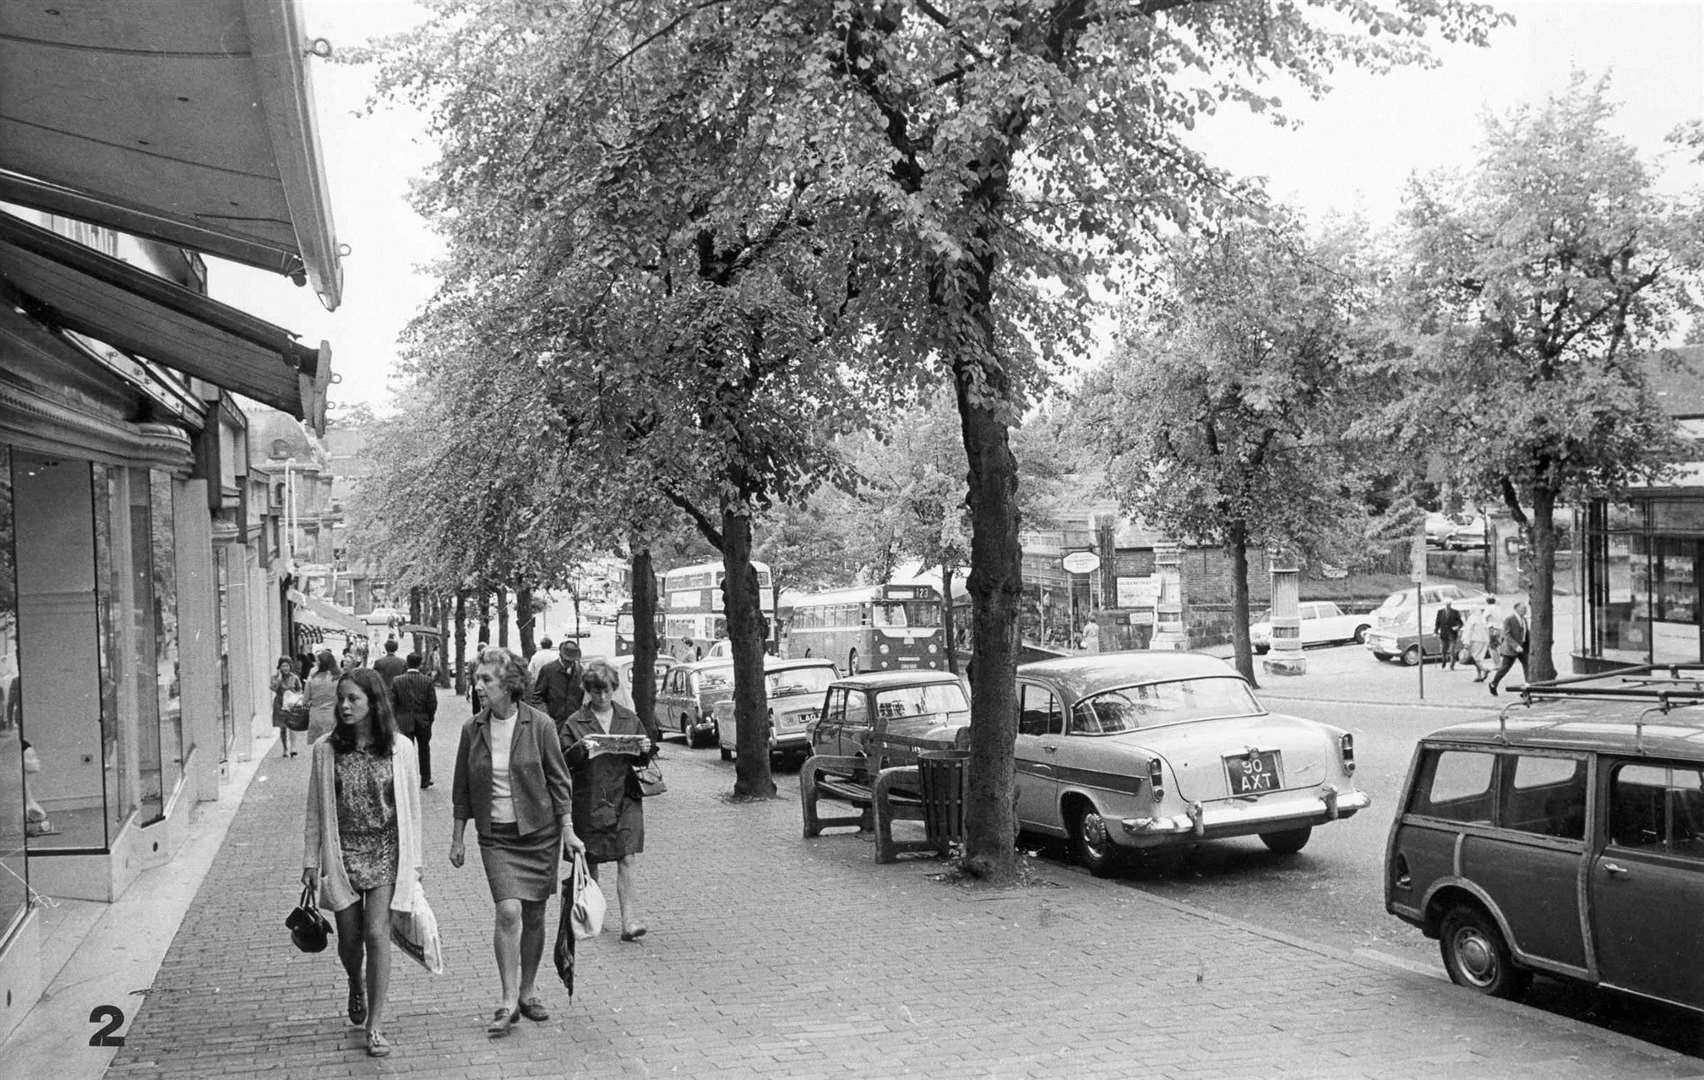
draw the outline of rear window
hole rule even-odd
[[[1108,691],[1085,698],[1075,706],[1071,727],[1072,732],[1113,734],[1161,724],[1229,716],[1255,715],[1264,711],[1243,680],[1233,676],[1215,676],[1147,684]]]
[[[1490,824],[1492,819],[1492,786],[1495,769],[1495,755],[1488,752],[1452,750],[1430,751],[1423,761],[1409,807],[1410,812],[1457,822]]]

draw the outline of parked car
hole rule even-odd
[[[1434,511],[1427,513],[1423,527],[1425,541],[1429,546],[1444,547],[1447,537],[1470,520],[1470,515],[1450,514]]]
[[[1663,680],[1661,670],[1644,668],[1605,674],[1621,697],[1606,702],[1564,695],[1591,693],[1597,681],[1528,685],[1526,706],[1512,705],[1499,715],[1432,731],[1416,747],[1384,857],[1386,910],[1439,941],[1444,965],[1455,983],[1487,995],[1517,997],[1536,972],[1615,989],[1704,1012],[1704,925],[1697,914],[1704,909],[1704,706],[1689,704],[1665,710],[1658,693],[1697,700],[1695,669],[1684,683]]]
[[[1481,549],[1485,546],[1486,536],[1486,522],[1483,517],[1471,516],[1460,523],[1443,538],[1442,547],[1451,550],[1464,550]]]
[[[1390,594],[1380,606],[1371,613],[1372,627],[1364,637],[1365,646],[1379,660],[1400,658],[1404,664],[1412,665],[1442,657],[1441,642],[1432,632],[1437,612],[1447,599],[1467,617],[1485,605],[1485,595],[1478,590],[1449,584],[1420,586],[1418,599],[1415,588],[1399,590]]]
[[[595,656],[583,658],[585,664],[599,659],[615,668],[621,680],[621,684],[614,694],[614,700],[631,710],[635,708],[632,690],[632,671],[635,659],[631,653],[617,656]],[[655,661],[655,676],[657,691],[660,695],[669,669],[675,665],[676,661],[666,654],[659,654]]]
[[[810,748],[807,726],[820,712],[825,692],[839,674],[833,662],[823,658],[786,660],[770,657],[766,659],[766,691],[770,724],[769,746],[772,757],[792,753],[808,753]],[[729,698],[714,703],[713,712],[722,761],[732,760],[736,753],[738,732],[733,700]]]
[[[909,669],[849,676],[830,683],[816,719],[807,726],[807,740],[811,754],[868,757],[873,743],[881,746],[884,767],[914,764],[919,750],[961,748],[968,745],[970,706],[968,689],[961,678],[943,670]],[[865,774],[855,774],[854,779],[865,780]]]
[[[657,694],[654,713],[655,724],[661,732],[680,732],[688,747],[697,747],[702,740],[715,738],[714,704],[718,701],[732,696],[734,688],[732,660],[714,660],[674,664],[664,677],[662,688]]]
[[[1300,621],[1300,639],[1302,647],[1345,642],[1362,642],[1371,625],[1371,617],[1366,614],[1346,614],[1332,601],[1301,601],[1298,606]],[[1250,636],[1255,653],[1266,653],[1271,645],[1271,630],[1270,613],[1266,612],[1250,625]]]
[[[1112,873],[1132,852],[1254,834],[1276,853],[1301,851],[1315,826],[1348,817],[1370,805],[1370,797],[1354,786],[1355,759],[1352,734],[1334,726],[1267,711],[1236,671],[1223,661],[1202,655],[1138,651],[1091,655],[1020,665],[1017,674],[1020,715],[1016,743],[1016,809],[1021,830],[1069,838],[1082,862],[1095,874]]]

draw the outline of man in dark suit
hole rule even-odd
[[[395,638],[391,638],[384,643],[384,654],[372,664],[373,669],[380,674],[386,686],[390,687],[396,678],[407,670],[405,661],[397,655],[399,646]]]
[[[1527,656],[1528,652],[1528,638],[1527,605],[1523,602],[1516,602],[1512,613],[1504,620],[1502,638],[1498,648],[1500,659],[1498,670],[1489,683],[1490,693],[1495,697],[1498,692],[1498,685],[1518,659],[1522,670],[1524,683],[1528,676]]]
[[[582,706],[584,694],[581,682],[580,648],[576,642],[570,639],[562,642],[558,650],[558,657],[543,666],[534,682],[530,698],[531,703],[543,709],[559,727],[566,718]]]
[[[392,703],[398,730],[413,739],[416,745],[422,789],[432,788],[433,784],[430,763],[430,743],[437,704],[436,689],[431,679],[419,670],[423,659],[418,652],[411,652],[406,659],[405,670],[391,682]]]
[[[1442,608],[1436,613],[1434,631],[1441,644],[1445,667],[1452,670],[1456,667],[1464,619],[1462,613],[1453,607],[1453,600],[1446,599]]]

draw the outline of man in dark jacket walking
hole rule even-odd
[[[559,727],[566,718],[582,706],[584,694],[581,682],[580,648],[574,640],[564,640],[559,647],[558,657],[543,666],[535,680],[530,698],[531,703],[542,708]]]
[[[431,679],[420,671],[422,659],[418,652],[411,652],[407,657],[405,671],[391,682],[392,699],[397,729],[414,740],[417,749],[421,789],[433,787],[430,763],[430,743],[437,704],[436,690]]]
[[[1434,630],[1440,641],[1445,665],[1452,670],[1456,667],[1464,621],[1462,613],[1454,608],[1452,600],[1446,599],[1442,608],[1436,612]]]
[[[372,668],[381,675],[387,687],[391,686],[396,678],[406,670],[405,661],[397,655],[399,646],[395,638],[391,638],[384,643],[384,655],[372,663]]]

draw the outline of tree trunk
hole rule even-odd
[[[636,712],[655,742],[661,742],[662,730],[655,717],[656,669],[658,642],[654,627],[658,599],[655,573],[649,548],[634,544],[631,567],[631,594],[634,662],[631,668],[631,693]]]
[[[1556,538],[1554,523],[1556,492],[1535,485],[1530,491],[1532,512],[1528,530],[1530,539],[1528,554],[1530,562],[1529,606],[1530,610],[1527,671],[1529,681],[1550,680],[1556,677],[1553,653],[1555,634],[1554,611],[1554,593]]]
[[[519,627],[520,646],[523,657],[530,659],[536,650],[535,639],[535,618],[532,588],[524,582],[517,579],[515,587],[516,614]]]
[[[722,509],[723,605],[734,662],[734,703],[737,725],[735,796],[769,798],[775,795],[769,752],[771,721],[767,704],[765,673],[765,644],[768,632],[757,575],[751,563],[752,538],[750,517],[725,504]]]
[[[449,657],[450,633],[450,606],[441,592],[433,592],[434,623],[439,629],[438,645],[435,660],[435,683],[442,688],[450,688],[454,684]]]
[[[1230,528],[1230,539],[1227,546],[1231,558],[1233,594],[1231,625],[1235,667],[1252,686],[1260,686],[1255,676],[1249,626],[1250,622],[1247,538],[1246,528],[1239,524]]]
[[[423,598],[424,590],[419,586],[410,587],[409,597],[409,622],[416,625],[422,625],[424,617],[423,610]]]
[[[488,646],[491,642],[491,598],[489,592],[482,587],[478,590],[477,599],[477,642]]]
[[[954,675],[960,674],[957,655],[955,625],[952,602],[952,585],[954,577],[953,567],[944,559],[941,566],[942,578],[941,601],[942,605],[941,620],[944,650],[948,669]]]
[[[495,644],[506,649],[509,644],[509,594],[506,588],[500,586],[494,590],[496,598],[497,640]]]
[[[467,667],[466,614],[468,590],[460,589],[455,593],[454,614],[454,688],[457,696],[466,696],[468,692]]]

